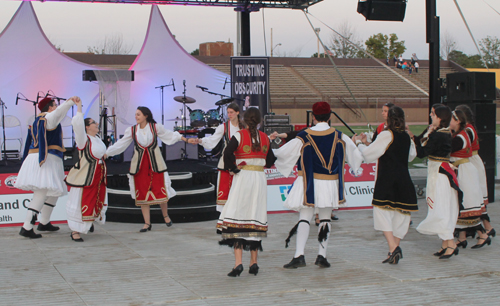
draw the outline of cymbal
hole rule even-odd
[[[234,98],[226,98],[221,100],[220,100],[215,103],[215,105],[219,106],[224,105],[233,101],[234,101]]]
[[[180,121],[183,119],[181,118],[175,118],[171,119],[165,119],[165,121]]]
[[[191,104],[189,103],[195,103],[196,101],[195,99],[187,96],[186,97],[182,96],[176,96],[175,95],[174,100],[181,103]]]

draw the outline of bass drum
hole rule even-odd
[[[205,116],[207,124],[210,127],[216,127],[221,124],[220,115],[218,109],[211,109],[206,112]]]
[[[208,151],[212,157],[220,157],[222,154],[223,143],[224,141],[222,138],[217,145],[210,151]],[[200,139],[207,136],[212,135],[216,132],[214,128],[205,128],[198,133],[198,138]],[[202,145],[198,145],[198,150],[200,159],[201,158],[205,158],[207,154],[207,152]]]
[[[206,126],[205,115],[204,111],[200,109],[196,109],[196,110],[191,111],[189,116],[190,118],[190,122],[191,126],[196,127],[201,127]]]

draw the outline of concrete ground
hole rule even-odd
[[[387,253],[387,247],[382,234],[374,231],[371,210],[339,211],[340,220],[333,223],[333,230],[328,248],[328,259],[333,267],[323,270],[313,264],[318,250],[317,229],[313,224],[305,255],[307,266],[292,271],[281,267],[294,256],[295,237],[289,249],[285,249],[285,238],[299,216],[295,213],[269,214],[269,236],[263,243],[264,250],[259,257],[260,272],[257,276],[248,274],[249,254],[244,254],[244,271],[240,277],[232,278],[226,276],[233,266],[234,261],[231,249],[217,245],[220,236],[215,234],[215,221],[177,224],[168,229],[164,224],[154,224],[151,232],[139,233],[140,224],[108,223],[103,226],[97,225],[94,234],[84,235],[85,243],[71,242],[69,226],[63,224],[60,231],[44,234],[43,239],[31,240],[18,235],[19,228],[0,228],[0,305],[93,305],[453,305],[500,305],[500,237],[493,238],[493,244],[477,250],[469,249],[477,241],[469,238],[469,248],[460,249],[459,255],[447,260],[441,260],[431,255],[441,247],[438,237],[421,235],[414,228],[425,217],[427,210],[424,199],[419,199],[419,213],[412,214],[414,224],[401,244],[404,256],[398,265],[381,264]],[[500,202],[497,196],[497,201],[488,206],[493,225],[500,231]]]

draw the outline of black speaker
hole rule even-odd
[[[487,188],[488,192],[488,199],[489,203],[491,203],[495,201],[495,170],[494,168],[492,169],[486,169]]]
[[[97,81],[96,74],[95,76],[94,70],[83,70],[82,73],[82,80],[85,81]],[[121,75],[120,79],[117,80],[119,81],[134,81],[135,77],[135,72],[133,71],[128,71],[131,72],[124,76]],[[105,70],[104,73],[111,74],[115,72],[112,70]],[[115,70],[118,71],[123,71],[121,70]]]
[[[358,3],[357,12],[361,14],[368,20],[391,21],[403,21],[405,16],[406,4],[406,0],[360,0]]]
[[[478,135],[480,148],[478,153],[482,160],[484,164],[486,169],[495,169],[496,163],[496,134],[493,132],[478,132]]]
[[[475,103],[472,109],[475,115],[475,122],[478,133],[481,132],[491,132],[495,135],[496,129],[496,111],[497,105],[494,103]]]
[[[282,126],[264,126],[264,133],[268,135],[269,135],[276,131],[276,132],[281,133],[287,133],[293,130],[293,126],[291,125],[286,125]],[[276,143],[275,141],[271,141],[271,148],[275,149],[278,148],[279,148],[280,144]]]
[[[462,73],[455,73],[447,74],[447,99],[450,101],[454,101],[458,102],[463,101],[493,101],[496,97],[496,92],[495,73],[491,72],[464,72]]]
[[[75,147],[66,147],[65,150],[66,150],[63,154],[63,161],[64,171],[69,171],[75,164],[79,160],[78,149]]]

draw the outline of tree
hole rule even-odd
[[[446,31],[441,37],[440,46],[441,51],[440,49],[441,58],[447,59],[448,60],[451,52],[457,50],[457,43],[453,37],[450,33]]]
[[[196,49],[190,53],[190,54],[194,56],[199,55],[199,48]]]
[[[406,48],[403,41],[397,42],[398,38],[396,34],[391,34],[388,36],[379,32],[378,34],[373,35],[366,40],[365,45],[367,46],[366,50],[376,58],[381,59],[385,59],[388,57],[392,57],[403,54],[406,50]]]
[[[357,40],[355,30],[347,20],[340,24],[338,28],[339,35],[333,32],[330,39],[329,48],[333,57],[340,58],[354,58],[358,57],[359,49],[351,43],[349,41],[353,42],[354,44],[361,45],[361,42]]]
[[[104,41],[99,42],[94,46],[88,46],[88,53],[101,54],[129,54],[133,47],[123,43],[123,35],[120,33],[115,33],[113,34],[106,35]]]
[[[500,40],[496,37],[487,36],[487,37],[480,40],[479,44],[485,60],[489,68],[500,68]]]
[[[448,60],[450,60],[465,68],[485,68],[483,63],[479,55],[475,55],[469,56],[465,54],[462,51],[454,50],[450,52],[448,56]]]

